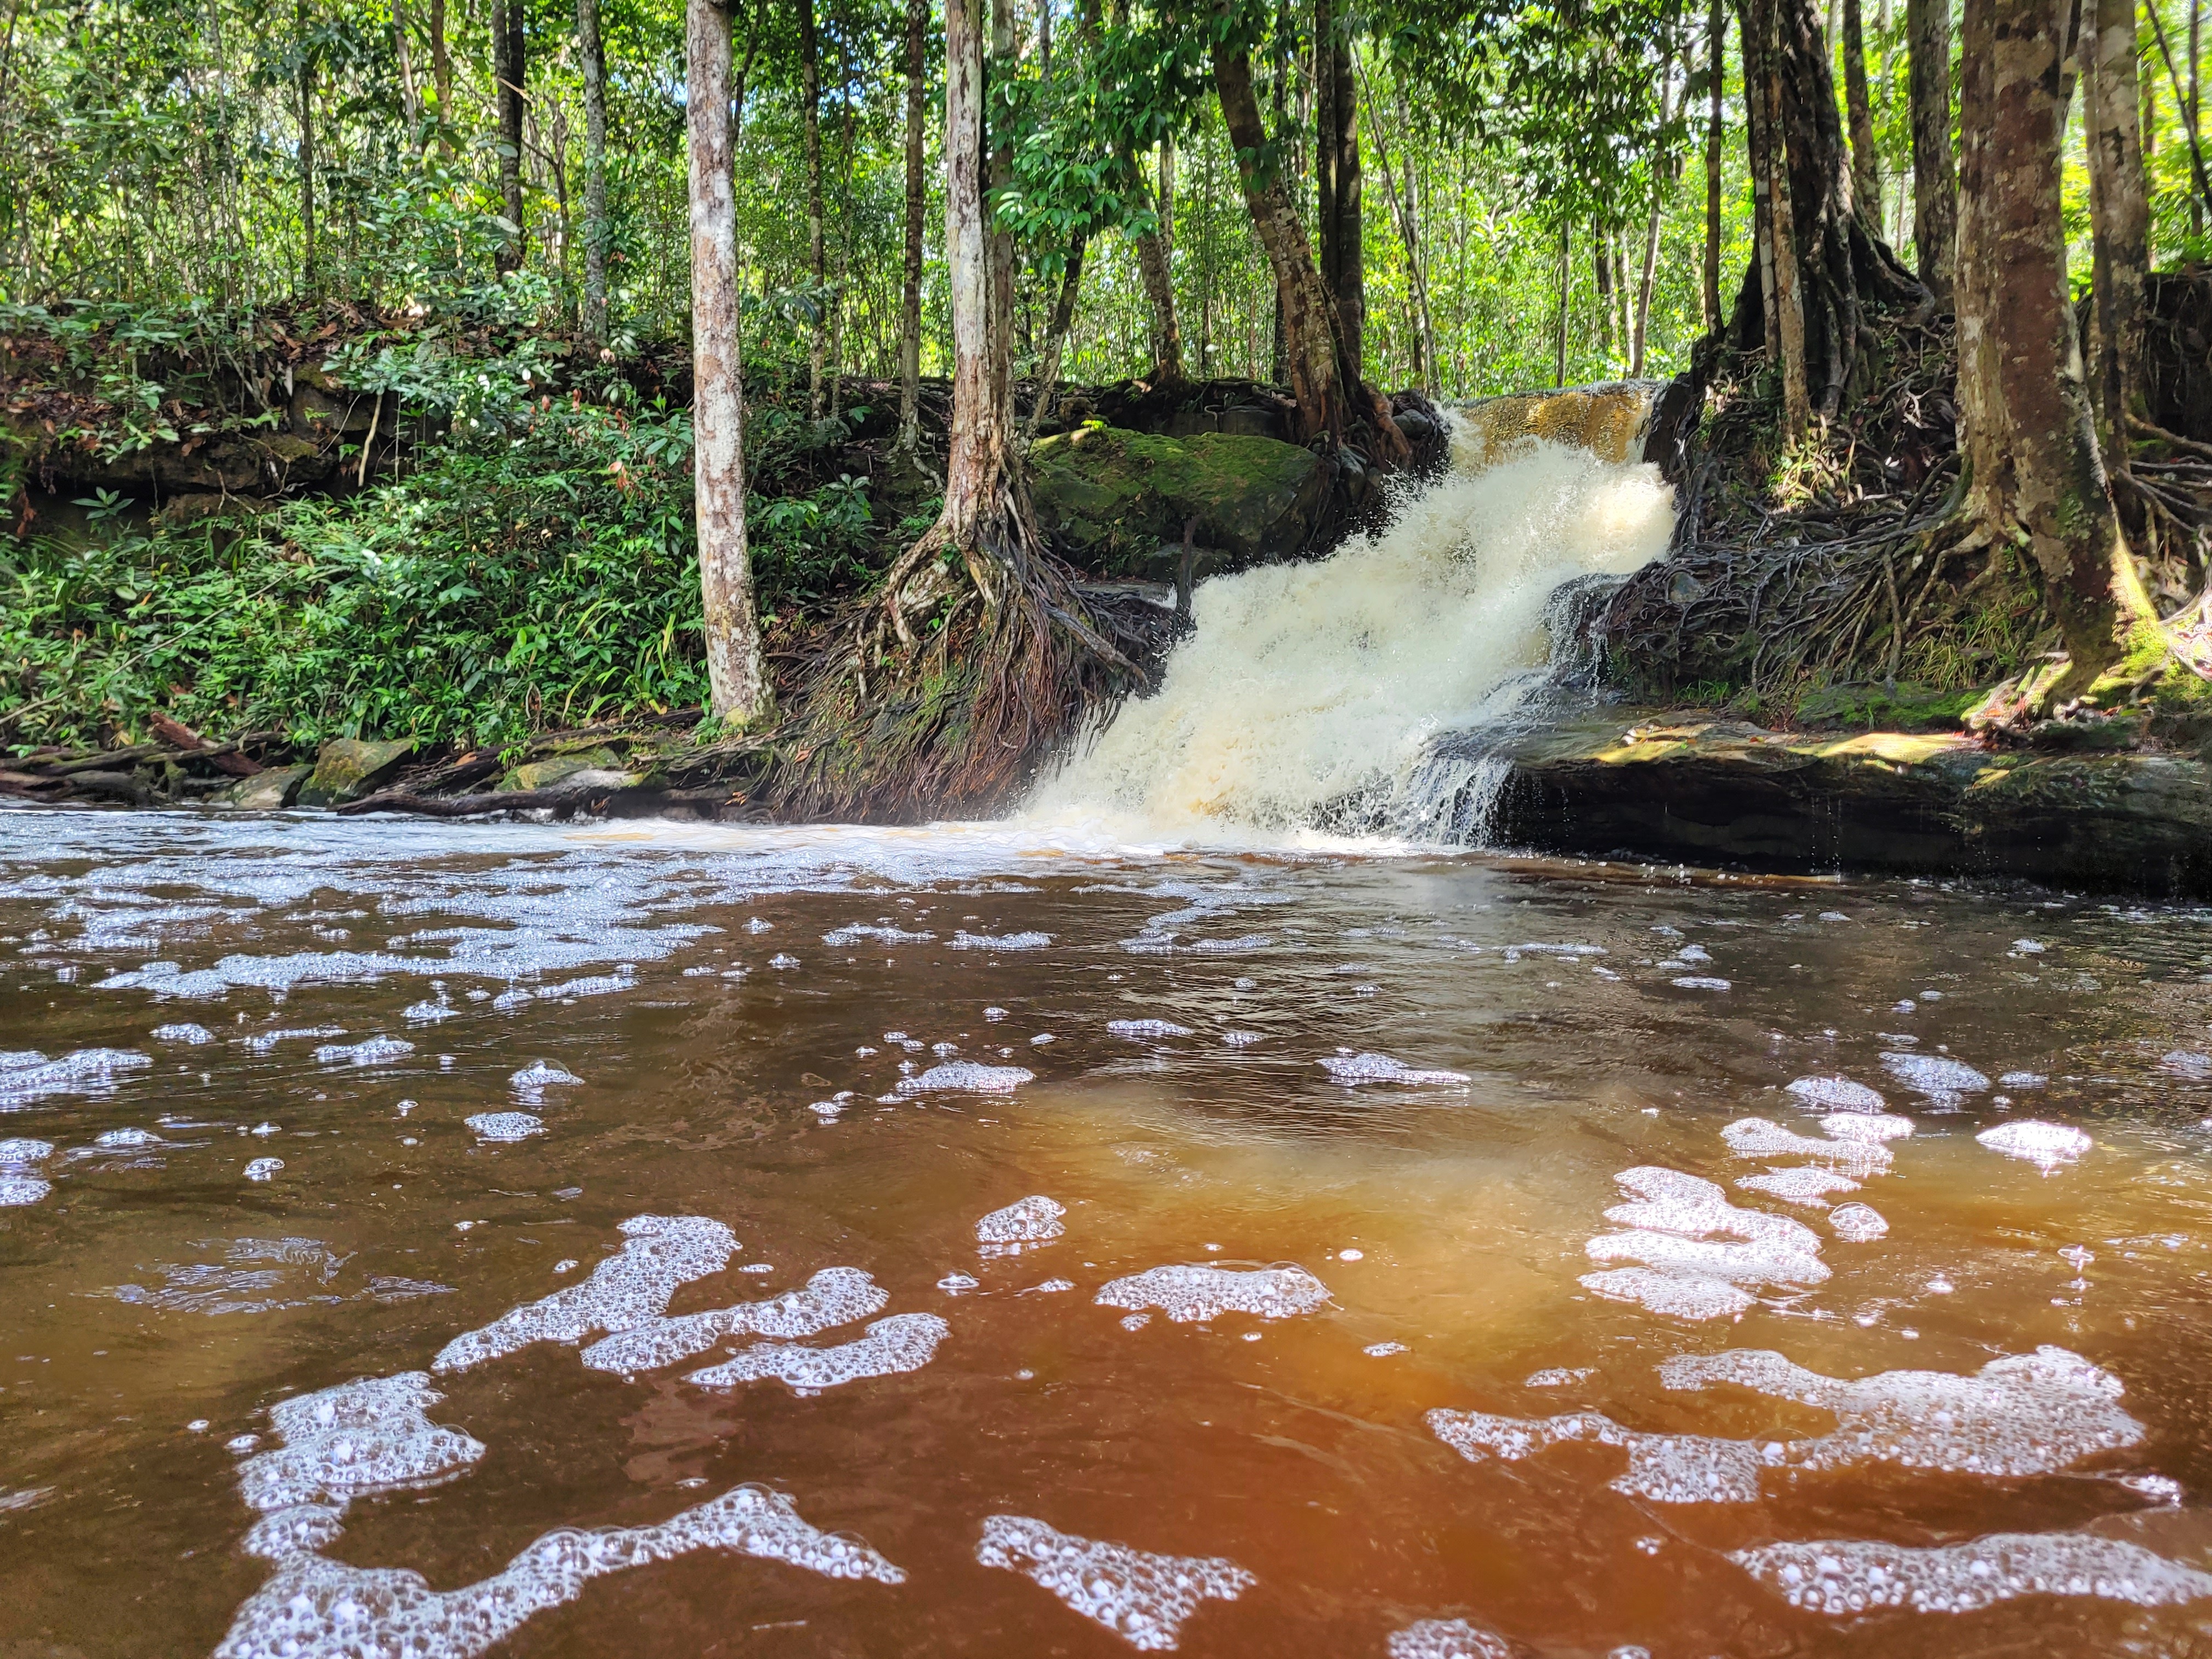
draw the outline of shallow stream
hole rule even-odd
[[[1984,886],[1744,878],[1382,848],[1159,853],[1008,828],[901,833],[210,819],[0,812],[0,1654],[1003,1655],[1732,1656],[2212,1653],[2211,913]]]

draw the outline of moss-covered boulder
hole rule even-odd
[[[380,788],[416,747],[411,738],[382,741],[335,739],[321,746],[315,768],[298,793],[297,804],[305,806],[331,805],[359,798]]]
[[[1162,556],[1162,546],[1180,547],[1187,523],[1196,518],[1194,543],[1222,554],[1216,568],[1231,568],[1300,552],[1310,539],[1326,499],[1326,478],[1319,458],[1308,450],[1267,436],[1202,431],[1180,439],[1092,425],[1039,441],[1031,451],[1031,487],[1041,524],[1067,554],[1101,574],[1161,575],[1172,568],[1174,555]]]
[[[253,811],[278,811],[293,805],[313,769],[306,765],[267,768],[228,787],[216,799],[217,805]]]
[[[503,790],[540,790],[574,781],[580,787],[618,777],[621,781],[619,787],[629,787],[638,779],[623,769],[621,757],[608,747],[597,745],[588,748],[557,753],[517,765],[509,770],[498,787]]]

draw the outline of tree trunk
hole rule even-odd
[[[1842,0],[1843,43],[1855,208],[1861,218],[1877,235],[1882,222],[1881,189],[1866,70],[1860,0]]]
[[[1937,299],[1949,298],[1954,283],[1960,190],[1953,149],[1951,98],[1951,0],[1906,0],[1909,46],[1909,88],[1914,174],[1914,236],[1920,279]]]
[[[1708,24],[1709,112],[1705,155],[1706,190],[1703,283],[1703,310],[1707,334],[1717,334],[1723,324],[1720,283],[1722,222],[1722,190],[1724,127],[1725,46],[1728,16],[1725,0],[1711,0]]]
[[[504,216],[514,228],[495,258],[495,266],[504,273],[521,268],[526,253],[525,212],[521,165],[524,148],[525,88],[526,85],[525,0],[494,0],[492,23],[499,132],[499,173]]]
[[[312,298],[319,289],[316,212],[316,170],[313,103],[315,82],[315,60],[307,39],[308,14],[306,0],[297,0],[295,6],[298,61],[296,75],[297,115],[299,130],[298,161],[299,204],[301,228],[301,291]]]
[[[987,97],[981,120],[989,141],[988,187],[983,209],[988,239],[989,320],[988,334],[994,415],[1005,458],[1002,465],[1019,489],[1018,466],[1012,448],[1014,429],[1012,369],[1017,251],[1012,232],[1001,227],[990,210],[991,194],[1006,190],[1012,180],[1012,137],[990,120],[988,99],[993,88],[1014,86],[1018,74],[1018,43],[1013,13],[1015,0],[992,0],[990,9],[990,48],[985,82]],[[1012,563],[1017,571],[1026,568],[1026,551],[1036,540],[1025,507],[1021,513]]]
[[[410,140],[419,128],[422,112],[414,58],[410,15],[405,0],[392,0],[392,39],[399,80],[404,118]]]
[[[809,275],[817,301],[826,287],[824,222],[819,122],[819,51],[814,0],[799,0],[800,64],[800,95],[807,215]],[[809,415],[817,419],[823,415],[823,385],[827,337],[822,318],[817,317],[809,337]]]
[[[1134,244],[1140,276],[1147,297],[1152,366],[1148,378],[1155,384],[1173,384],[1185,378],[1180,327],[1173,288],[1169,246],[1160,228],[1136,234]],[[1151,210],[1163,229],[1165,224],[1131,146],[1125,143],[1118,149],[1133,208],[1140,215]]]
[[[1666,185],[1674,176],[1674,159],[1662,151],[1655,151],[1651,162],[1653,197],[1646,226],[1644,249],[1636,285],[1630,340],[1630,377],[1641,378],[1645,371],[1647,339],[1662,226],[1662,206]],[[1660,107],[1662,128],[1669,125],[1678,112],[1675,98],[1672,52],[1662,57],[1660,82]]]
[[[1076,307],[1087,242],[1085,234],[1079,231],[1071,237],[1060,291],[1048,322],[1046,343],[1039,366],[1036,392],[1027,434],[1033,439],[1041,422],[1048,419],[1059,379],[1062,358]]]
[[[926,94],[925,50],[931,0],[906,0],[905,203],[904,252],[900,340],[901,404],[897,447],[911,457],[919,447],[918,405],[921,321],[921,303],[927,198],[924,173]]]
[[[1559,231],[1559,297],[1555,361],[1555,386],[1563,388],[1566,385],[1570,307],[1572,269],[1571,255],[1571,231],[1569,222],[1563,219]]]
[[[1347,361],[1364,372],[1364,324],[1363,185],[1358,131],[1356,63],[1346,18],[1335,12],[1328,0],[1316,0],[1315,33],[1317,211],[1321,276],[1334,301]]]
[[[1971,483],[1968,508],[1998,547],[2024,541],[2072,662],[2051,696],[2074,696],[2118,656],[2112,580],[2116,559],[2126,556],[2097,447],[2069,297],[2060,197],[2067,0],[1965,0],[1960,132],[1965,142],[1956,286],[1962,444]]]
[[[441,147],[450,159],[453,153],[451,137],[443,130],[449,128],[453,118],[452,64],[446,27],[446,0],[428,0],[428,23],[434,82],[436,93]]]
[[[1784,436],[1791,445],[1802,439],[1809,427],[1812,412],[1808,357],[1807,319],[1797,228],[1798,215],[1788,143],[1790,133],[1784,72],[1783,13],[1790,0],[1762,0],[1757,8],[1760,29],[1760,82],[1770,143],[1767,155],[1776,328],[1783,384]]]
[[[689,0],[686,23],[687,121],[694,372],[695,501],[711,714],[724,720],[749,721],[763,711],[765,693],[746,535],[741,347],[731,138],[731,14],[714,0]]]
[[[1406,157],[1402,187],[1391,161],[1383,126],[1376,113],[1376,101],[1365,69],[1355,63],[1387,191],[1400,231],[1407,262],[1417,380],[1426,396],[1440,396],[1431,309],[1418,233],[1417,178],[1410,153]]]
[[[584,291],[581,331],[587,343],[596,345],[605,342],[609,324],[606,282],[608,230],[605,183],[606,112],[605,90],[605,55],[599,25],[599,0],[576,0],[576,16],[585,116]]]
[[[2094,252],[2091,388],[2103,453],[2122,469],[2128,453],[2127,418],[2144,413],[2138,371],[2148,254],[2148,209],[2141,137],[2136,0],[2084,0],[2092,15],[2085,18],[2080,54],[2087,74],[2086,145],[2088,155]]]

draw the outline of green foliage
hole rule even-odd
[[[617,410],[578,399],[542,399],[516,428],[453,447],[417,475],[341,501],[295,501],[257,518],[206,520],[179,528],[97,524],[88,545],[43,536],[0,550],[0,720],[15,743],[82,743],[138,730],[155,707],[210,732],[280,728],[303,742],[339,735],[414,735],[422,740],[503,744],[531,729],[699,703],[706,691],[690,507],[689,417],[678,412]],[[867,576],[875,544],[863,482],[846,477],[801,495],[752,501],[753,549],[764,608],[792,614]]]

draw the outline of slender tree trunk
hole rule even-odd
[[[2128,417],[2144,413],[2138,377],[2145,283],[2148,270],[2148,211],[2141,134],[2137,58],[2138,40],[2135,0],[2084,0],[2092,15],[2085,17],[2080,56],[2087,73],[2086,125],[2094,252],[2091,392],[2099,416],[2099,442],[2112,465],[2124,468],[2128,453]]]
[[[1721,291],[1722,187],[1724,131],[1725,46],[1728,16],[1725,0],[1711,0],[1708,20],[1707,62],[1709,107],[1705,157],[1706,191],[1703,280],[1703,313],[1707,334],[1717,334],[1723,325]]]
[[[1667,185],[1675,175],[1674,157],[1660,150],[1652,157],[1653,198],[1649,215],[1636,291],[1631,335],[1630,370],[1631,378],[1641,378],[1645,371],[1647,337],[1662,226],[1662,206]],[[1662,127],[1670,125],[1677,112],[1671,52],[1662,58],[1660,82]]]
[[[1325,44],[1330,61],[1327,99],[1319,106],[1321,143],[1328,149],[1328,166],[1332,181],[1330,209],[1322,222],[1322,273],[1335,301],[1347,360],[1364,374],[1364,319],[1363,184],[1354,53],[1346,18],[1336,17],[1325,43],[1317,41],[1317,53]]]
[[[434,82],[437,100],[441,147],[449,159],[453,153],[451,137],[441,130],[450,127],[453,120],[452,64],[446,26],[446,0],[428,0],[428,25]]]
[[[2024,540],[2072,663],[2055,695],[2074,696],[2117,656],[2112,580],[2116,558],[2126,556],[2098,450],[2070,302],[2060,204],[2063,69],[2068,27],[2068,0],[1966,0],[1963,26],[1961,214],[1956,275],[1962,445],[1972,483],[1969,508],[1999,546]]]
[[[1782,351],[1775,282],[1775,244],[1772,193],[1774,137],[1769,115],[1765,46],[1771,28],[1761,0],[1740,0],[1739,31],[1742,61],[1747,146],[1752,192],[1754,248],[1752,267],[1738,293],[1732,332],[1737,350],[1764,349],[1770,363],[1779,367]]]
[[[586,127],[585,141],[584,291],[581,331],[588,343],[603,344],[608,330],[607,272],[608,234],[605,179],[606,114],[605,88],[605,57],[599,24],[599,0],[577,0],[576,15]]]
[[[422,111],[413,57],[411,21],[406,0],[392,0],[392,39],[399,79],[403,113],[410,137],[419,126]]]
[[[1790,0],[1748,0],[1742,30],[1747,100],[1756,110],[1753,157],[1757,185],[1764,186],[1765,220],[1762,268],[1762,295],[1768,308],[1765,337],[1771,361],[1779,368],[1783,393],[1783,424],[1785,441],[1795,445],[1809,428],[1813,410],[1808,362],[1807,321],[1798,230],[1798,212],[1785,85],[1784,9]]]
[[[990,211],[988,194],[984,204],[989,263],[990,325],[988,337],[994,402],[1008,472],[1015,471],[1012,368],[1017,251],[1012,233],[1000,227]],[[989,118],[988,94],[994,87],[1012,85],[1017,78],[1018,43],[1013,10],[1015,0],[991,0],[990,46],[986,76],[987,101],[982,118],[989,145],[987,184],[991,193],[1005,190],[1012,180],[1012,137]]]
[[[1416,179],[1411,155],[1407,155],[1402,189],[1391,161],[1382,124],[1376,116],[1371,84],[1364,68],[1354,60],[1388,194],[1400,231],[1407,261],[1409,295],[1413,313],[1413,343],[1418,380],[1427,396],[1438,396],[1434,340],[1425,274],[1421,258],[1417,223]]]
[[[2190,0],[2188,51],[2187,127],[2192,147],[2199,142],[2201,107],[2201,47],[2203,27],[2203,0]],[[2191,198],[2191,237],[2201,238],[2203,233],[2203,204],[2201,195]]]
[[[1612,276],[1610,254],[1610,234],[1594,221],[1590,227],[1594,284],[1598,307],[1600,349],[1609,362],[1614,343],[1614,286]]]
[[[1048,417],[1059,377],[1065,346],[1072,325],[1079,295],[1087,239],[1079,230],[1072,236],[1059,293],[1048,322],[1046,343],[1039,366],[1037,385],[1027,434],[1033,439],[1040,424]]]
[[[1953,149],[1951,93],[1951,0],[1906,0],[1909,65],[1908,79],[1914,173],[1914,234],[1918,275],[1923,282],[1939,300],[1950,297],[1954,279],[1960,188]]]
[[[1882,200],[1879,161],[1876,150],[1867,75],[1860,0],[1842,0],[1843,43],[1855,208],[1859,216],[1878,234],[1882,222]]]
[[[820,83],[819,50],[814,0],[799,0],[800,64],[800,96],[807,214],[809,275],[817,299],[827,286],[819,112]],[[809,337],[809,405],[811,416],[820,418],[823,409],[823,378],[827,336],[823,319],[817,318]]]
[[[919,447],[918,405],[921,321],[921,303],[927,198],[924,177],[926,94],[925,50],[931,0],[906,0],[905,203],[904,250],[900,336],[901,408],[897,447],[911,457]]]
[[[301,291],[311,298],[318,294],[319,287],[316,214],[316,161],[314,146],[313,100],[316,76],[315,58],[307,38],[309,15],[306,0],[298,0],[295,8],[298,59],[296,76],[297,116],[299,131],[298,159],[299,204],[301,229]]]
[[[1184,379],[1180,325],[1172,283],[1169,247],[1160,228],[1138,233],[1133,240],[1140,278],[1146,295],[1152,366],[1148,377],[1154,384],[1172,384]],[[1119,155],[1132,204],[1139,215],[1152,211],[1158,225],[1165,224],[1132,147],[1125,143],[1119,147]]]
[[[741,346],[731,143],[731,13],[713,0],[688,0],[686,33],[687,118],[694,371],[695,501],[712,716],[726,720],[748,721],[762,712],[766,697],[746,536]]]
[[[499,172],[504,216],[514,228],[495,260],[501,271],[514,271],[521,268],[526,249],[522,167],[526,72],[525,0],[493,0],[493,37],[499,130]]]
[[[1562,220],[1559,234],[1558,325],[1556,334],[1555,386],[1563,387],[1566,385],[1569,334],[1569,319],[1572,269],[1571,255],[1571,230],[1568,222]]]

